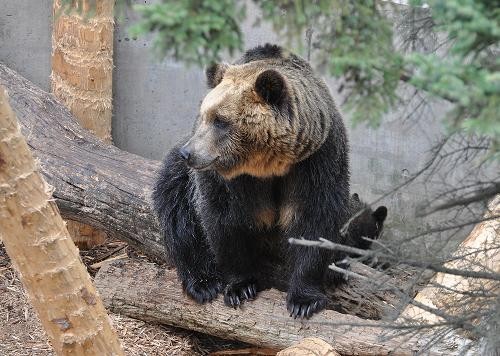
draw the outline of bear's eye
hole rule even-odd
[[[217,116],[217,118],[216,116],[213,122],[213,125],[218,129],[223,130],[227,129],[229,126],[229,122],[222,118]]]

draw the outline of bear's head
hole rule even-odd
[[[385,219],[386,219],[388,210],[385,206],[380,206],[374,211],[367,205],[360,200],[358,194],[354,193],[351,197],[350,202],[350,208],[353,215],[358,213],[362,209],[361,213],[353,219],[349,226],[348,231],[352,243],[357,247],[363,249],[369,249],[372,243],[370,240],[378,240],[382,232]],[[364,239],[364,238],[368,238],[369,240]]]
[[[206,70],[208,85],[211,89],[202,102],[192,137],[179,151],[189,166],[197,170],[213,169],[228,180],[243,174],[264,178],[285,175],[293,164],[307,157],[320,147],[326,139],[330,125],[330,119],[327,113],[330,102],[320,103],[324,88],[319,84],[309,86],[307,81],[318,81],[311,75],[309,67],[292,66],[281,58],[268,58],[247,63],[231,65],[225,64],[215,64]]]

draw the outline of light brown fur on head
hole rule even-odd
[[[257,177],[263,177],[281,176],[287,173],[293,163],[294,156],[293,152],[285,152],[286,143],[278,141],[274,142],[273,138],[278,137],[286,138],[289,143],[295,135],[293,128],[288,122],[276,123],[276,114],[267,103],[262,100],[253,88],[255,81],[261,71],[256,71],[255,65],[240,65],[226,67],[224,76],[220,83],[211,91],[207,95],[201,104],[200,113],[200,125],[209,125],[218,116],[227,119],[239,133],[251,146],[246,148],[245,158],[229,169],[222,169],[218,172],[226,179],[231,179],[243,174],[247,174]]]
[[[302,85],[299,78],[293,78],[294,74],[278,63],[267,60],[263,60],[244,64],[217,66],[210,72],[213,88],[206,96],[201,104],[199,120],[191,143],[191,147],[202,147],[200,152],[215,159],[213,167],[223,177],[228,180],[244,174],[262,178],[286,175],[293,165],[313,153],[324,141],[329,124],[328,120],[315,118],[301,117],[301,112],[296,106],[295,96],[307,100],[307,93],[296,92],[292,83]],[[231,127],[226,139],[219,139],[216,134],[201,132],[207,128],[213,127],[216,120],[223,120]],[[282,108],[273,105],[269,100],[279,100],[286,98],[286,106]],[[279,92],[265,92],[268,87],[272,89],[277,86]],[[265,78],[263,82],[259,82],[260,78]],[[317,112],[316,108],[310,112]]]

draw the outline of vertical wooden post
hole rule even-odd
[[[114,22],[113,18],[114,0],[86,0],[74,2],[69,12],[61,12],[60,0],[54,0],[54,23],[52,41],[52,73],[51,78],[52,92],[67,106],[83,127],[88,129],[106,142],[111,143],[112,95],[113,47],[113,38]],[[74,221],[68,221],[68,229],[74,241],[78,246],[87,248],[103,243],[106,237],[105,233],[90,226]]]
[[[113,50],[113,36],[114,22],[113,18],[114,0],[94,0],[95,7],[89,8],[90,1],[74,2],[74,8],[67,14],[60,11],[61,6],[59,0],[54,0],[54,22],[52,42],[52,73],[51,77],[52,91],[70,110],[84,128],[91,130],[95,135],[111,144],[112,88]],[[77,9],[78,3],[83,4],[83,8]]]
[[[18,272],[29,297],[51,341],[53,347],[58,355],[123,355],[119,340],[112,326],[102,303],[79,256],[78,251],[68,234],[56,204],[51,197],[51,188],[43,179],[37,168],[26,142],[20,131],[16,118],[8,103],[6,91],[0,86],[0,233],[7,252]]]

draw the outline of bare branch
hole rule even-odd
[[[406,264],[411,266],[429,269],[435,272],[438,272],[471,278],[484,279],[500,281],[500,273],[472,271],[449,268],[433,262],[417,261],[396,256],[392,256],[384,254],[371,250],[364,250],[332,242],[321,237],[318,241],[304,239],[290,238],[289,243],[304,246],[325,248],[337,251],[340,251],[352,254],[356,254],[367,257],[377,258],[380,262],[395,263],[402,261]]]
[[[468,205],[475,202],[484,201],[500,193],[500,183],[495,183],[490,186],[485,188],[484,188],[479,192],[469,197],[460,199],[451,200],[444,203],[436,206],[426,211],[425,210],[417,212],[416,216],[426,216],[438,211],[458,206],[464,205]]]

